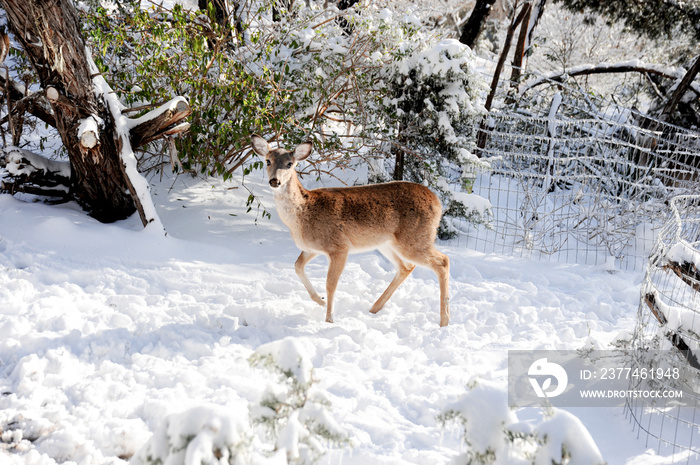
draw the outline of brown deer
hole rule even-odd
[[[295,264],[295,270],[313,300],[327,309],[326,322],[332,322],[334,294],[349,253],[378,250],[396,266],[397,274],[369,311],[373,313],[380,311],[398,287],[414,269],[416,264],[432,269],[440,281],[440,327],[449,323],[449,258],[435,249],[434,244],[442,211],[439,199],[431,190],[419,184],[401,181],[362,186],[306,190],[299,181],[295,166],[311,154],[312,142],[303,143],[290,152],[280,148],[272,150],[265,139],[255,134],[251,138],[253,151],[265,159],[270,186],[274,189],[274,200],[278,214],[290,230],[293,240],[302,251]],[[328,257],[329,265],[326,282],[327,302],[315,290],[305,272],[306,264],[321,253]]]

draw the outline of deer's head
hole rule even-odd
[[[279,148],[271,150],[267,140],[255,134],[251,136],[252,147],[255,153],[264,158],[270,186],[275,189],[279,188],[290,180],[295,172],[294,168],[298,162],[304,160],[310,155],[312,148],[312,142],[306,142],[296,147],[293,151],[289,151]]]

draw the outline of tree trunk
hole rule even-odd
[[[547,0],[532,0],[529,5],[529,9],[526,16],[523,21],[520,32],[512,64],[511,80],[516,86],[520,78],[525,66],[526,56],[532,45],[532,38],[534,30],[544,13],[544,10]]]
[[[136,161],[132,148],[164,136],[186,130],[188,125],[178,123],[191,112],[185,100],[179,97],[139,119],[130,120],[124,116],[121,106],[95,66],[83,39],[75,10],[70,0],[0,0],[0,5],[6,11],[9,24],[35,71],[43,91],[25,95],[15,86],[11,86],[9,75],[4,80],[8,97],[17,99],[15,110],[25,101],[24,110],[33,114],[56,128],[67,151],[70,163],[70,196],[78,201],[93,217],[103,222],[111,222],[125,218],[138,211],[144,226],[157,220],[146,182],[136,171]],[[35,104],[40,97],[50,106],[53,115],[47,115],[44,106]]]
[[[405,154],[404,150],[399,147],[394,147],[393,150],[395,154],[395,169],[393,175],[393,180],[400,181],[404,179]]]
[[[503,47],[492,79],[490,91],[486,99],[484,106],[487,111],[490,111],[496,92],[500,78],[501,73],[511,47],[513,36],[517,28],[523,20],[525,15],[529,12],[528,4],[521,8],[520,13],[515,16],[515,12],[518,6],[516,2],[514,16],[508,29]],[[481,123],[477,136],[477,156],[481,157],[481,153],[485,147],[488,139],[486,117],[484,117]]]
[[[660,115],[662,120],[669,121],[673,112],[678,106],[681,99],[690,88],[697,75],[700,73],[700,55],[698,55],[692,65],[676,88],[671,98],[664,107]]]
[[[492,7],[496,0],[477,0],[476,4],[463,28],[459,41],[473,49],[479,36],[482,32]]]
[[[507,30],[505,41],[492,79],[490,91],[485,102],[485,107],[487,111],[490,110],[497,89],[501,73],[511,47],[513,38],[515,31],[529,12],[529,3],[523,7],[517,15],[513,17],[510,25]]]
[[[85,209],[99,221],[109,222],[125,218],[135,212],[135,205],[127,189],[126,181],[120,165],[113,124],[103,102],[97,102],[85,55],[86,51],[75,11],[69,0],[49,2],[38,0],[0,0],[16,39],[20,43],[38,75],[40,84],[45,88],[52,86],[67,100],[52,103],[56,126],[70,159],[72,176],[72,194]],[[81,121],[90,116],[96,116],[106,124],[99,144],[91,149],[83,149],[77,136]]]
[[[530,32],[529,24],[532,11],[532,3],[528,3],[524,5],[524,15],[522,23],[520,27],[520,31],[514,54],[513,60],[511,64],[511,80],[514,86],[516,86],[520,78],[526,48],[526,44],[528,41],[528,36]]]

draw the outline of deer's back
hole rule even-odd
[[[391,182],[389,183],[339,188],[324,188],[307,191],[304,206],[297,211],[297,218],[303,242],[315,249],[327,248],[330,243],[332,247],[347,247],[353,250],[371,249],[389,241],[415,241],[432,243],[434,241],[442,210],[439,200],[435,194],[427,188],[419,184],[407,182]]]

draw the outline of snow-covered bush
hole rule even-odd
[[[468,448],[467,452],[458,458],[455,463],[476,464],[491,464],[506,453],[508,445],[507,438],[508,427],[518,421],[514,412],[507,405],[507,392],[495,383],[481,381],[473,385],[469,392],[439,415],[438,419],[444,426],[449,422],[455,421],[462,426],[464,434],[464,440]]]
[[[229,412],[219,406],[201,406],[166,417],[143,448],[133,457],[130,463],[134,465],[246,465],[255,463],[251,455],[249,428],[234,412]]]
[[[486,87],[482,77],[475,69],[474,56],[470,49],[454,39],[445,39],[432,46],[420,48],[394,64],[388,71],[388,96],[383,99],[386,113],[392,117],[398,140],[401,145],[397,150],[403,169],[402,178],[416,182],[427,183],[439,193],[445,209],[446,216],[461,217],[472,223],[479,224],[488,222],[484,210],[462,201],[451,190],[445,181],[457,178],[466,192],[470,193],[477,169],[488,167],[473,153],[476,146],[476,134],[481,120],[485,113],[482,97]],[[457,232],[443,221],[440,231],[440,238],[453,237]]]
[[[473,153],[478,125],[486,111],[480,100],[486,88],[483,79],[475,70],[474,57],[470,49],[454,39],[445,39],[432,46],[417,50],[394,64],[394,68],[388,71],[389,99],[384,100],[388,112],[395,116],[401,126],[400,136],[423,150],[423,154],[432,162],[438,165],[447,161],[455,163],[459,166],[481,162]]]
[[[503,386],[492,382],[481,380],[472,384],[470,390],[438,416],[438,420],[444,426],[452,422],[458,423],[462,428],[467,451],[454,459],[453,465],[489,465],[494,464],[511,465],[515,463],[530,463],[534,465],[601,465],[605,463],[595,443],[586,428],[577,417],[566,411],[558,409],[549,409],[544,411],[541,419],[523,421],[519,420],[516,412],[508,407],[507,391]]]
[[[316,463],[327,451],[327,447],[350,445],[347,434],[329,412],[330,402],[324,392],[316,386],[312,366],[307,355],[296,339],[288,338],[260,346],[248,359],[251,365],[267,369],[278,378],[278,382],[269,384],[262,394],[259,403],[248,405],[248,411],[243,412],[221,406],[207,405],[195,407],[180,413],[168,415],[157,428],[151,438],[131,460],[131,465],[276,465]],[[257,436],[256,425],[262,426],[264,438]]]
[[[440,195],[446,216],[461,217],[474,224],[488,223],[488,212],[479,201],[465,203],[448,181],[470,193],[477,169],[488,166],[474,155],[477,128],[484,113],[482,99],[486,86],[474,65],[475,58],[470,49],[455,40],[440,40],[427,34],[417,17],[410,12],[397,13],[386,8],[376,9],[369,6],[362,9],[362,15],[351,16],[354,28],[352,38],[341,35],[332,29],[301,32],[308,47],[298,53],[296,66],[284,61],[294,82],[315,83],[313,92],[304,91],[299,105],[325,135],[352,136],[343,146],[344,151],[385,161],[371,164],[370,181],[385,181],[391,178],[408,180],[428,185]],[[453,237],[456,231],[444,220],[440,230],[440,238]],[[334,117],[346,125],[347,134],[336,134],[338,126],[328,124]],[[328,120],[319,119],[324,114]]]
[[[292,145],[313,138],[315,153],[311,163],[317,174],[379,158],[392,164],[394,148],[406,154],[406,179],[427,184],[440,193],[447,213],[479,221],[472,208],[463,205],[435,181],[441,177],[455,182],[461,178],[467,189],[474,176],[474,124],[483,111],[479,102],[483,84],[474,69],[472,51],[455,41],[442,41],[428,34],[411,11],[395,12],[371,3],[363,6],[360,14],[351,9],[339,11],[333,4],[325,10],[321,2],[294,2],[291,12],[283,12],[273,21],[272,2],[247,2],[221,23],[213,12],[189,11],[176,4],[172,9],[158,8],[123,10],[87,9],[86,33],[104,58],[99,63],[126,105],[148,105],[163,99],[166,94],[187,95],[192,109],[190,132],[174,141],[179,157],[163,157],[164,147],[154,147],[155,158],[144,157],[144,167],[172,161],[174,166],[229,178],[238,170],[245,175],[263,166],[249,151],[249,135],[256,132]],[[337,18],[340,14],[352,28],[350,36]],[[248,203],[254,203],[256,193],[252,192]]]
[[[316,463],[326,452],[326,445],[341,446],[350,444],[347,435],[340,425],[334,420],[329,411],[330,402],[324,392],[316,386],[312,366],[305,351],[296,339],[287,338],[260,346],[249,359],[251,365],[267,369],[278,377],[279,382],[268,386],[263,393],[259,404],[250,408],[251,421],[262,426],[268,436],[274,443],[272,451],[284,451],[289,463],[308,464]]]
[[[91,45],[97,52],[97,63],[103,73],[108,73],[110,81],[124,103],[129,106],[149,106],[165,99],[170,95],[186,95],[192,109],[189,132],[176,140],[182,168],[209,174],[218,174],[229,178],[231,165],[238,166],[245,155],[240,141],[248,137],[251,132],[281,130],[289,116],[283,109],[284,92],[277,88],[274,74],[267,68],[261,67],[254,72],[246,65],[257,59],[256,40],[252,38],[251,47],[233,49],[236,38],[231,28],[216,21],[213,12],[210,18],[203,12],[184,9],[181,4],[175,4],[171,10],[163,7],[140,8],[139,2],[123,2],[120,7],[109,10],[99,7],[85,13],[85,29]],[[154,154],[161,152],[163,147],[154,147]]]

